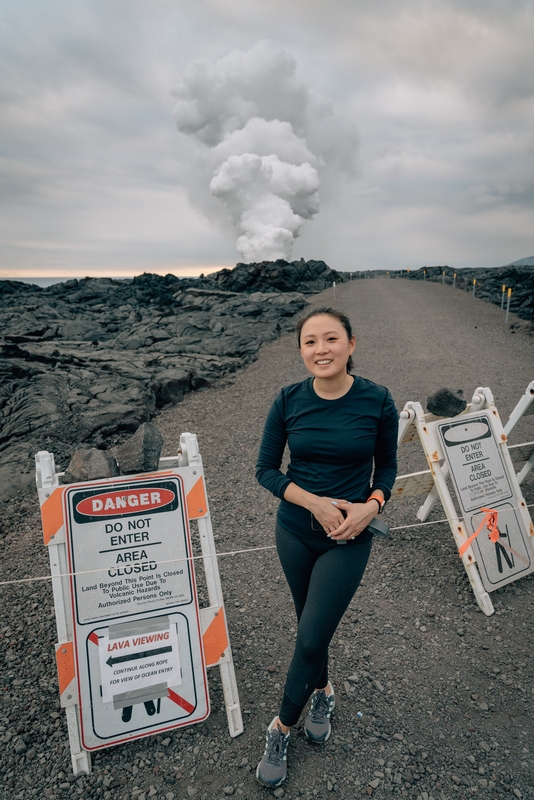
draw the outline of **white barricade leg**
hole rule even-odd
[[[230,736],[233,738],[243,733],[244,728],[242,718],[241,710],[233,661],[230,661],[219,666],[224,697]]]
[[[532,469],[534,466],[534,452],[523,466],[523,467],[517,475],[517,479],[519,484],[523,482],[527,475]]]
[[[59,528],[53,530],[48,545],[56,621],[58,644],[72,644],[73,633],[69,599],[68,570],[65,539],[65,529],[58,517]],[[79,709],[74,697],[66,701],[60,682],[61,705],[65,708],[68,730],[73,773],[76,775],[82,773],[90,774],[92,769],[91,754],[82,748],[81,743],[79,717]],[[36,480],[40,503],[42,508],[50,498],[54,490],[61,491],[55,468],[54,455],[42,450],[36,456]],[[42,509],[44,523],[47,517],[46,509]]]
[[[483,586],[479,571],[475,563],[465,564],[464,560],[464,565],[474,594],[478,604],[481,609],[486,616],[491,616],[494,612],[494,607],[490,598],[490,596],[485,590]]]
[[[508,437],[515,426],[523,416],[534,413],[534,380],[527,387],[523,396],[519,401],[514,409],[511,413],[509,418],[503,430]]]
[[[508,437],[515,426],[523,416],[534,414],[534,380],[527,387],[523,396],[512,411],[506,424],[504,427],[504,431],[507,437]],[[517,475],[518,483],[521,484],[534,465],[534,452]]]
[[[70,706],[65,709],[68,729],[73,774],[76,775],[83,773],[90,774],[92,770],[91,754],[82,748],[80,735],[78,714],[76,706]]]
[[[210,514],[209,512],[197,520],[209,601],[211,606],[220,606],[224,609],[224,600],[221,586]],[[224,661],[219,664],[224,698],[230,736],[234,737],[242,733],[244,729],[230,642],[228,638]],[[182,453],[187,456],[189,466],[198,466],[202,471],[202,460],[200,455],[196,436],[185,432],[180,438]]]
[[[224,603],[217,561],[210,514],[197,521],[199,530],[209,601],[211,606],[222,606],[224,612]],[[235,737],[242,733],[244,729],[230,643],[228,639],[224,662],[219,664],[220,673],[230,736]]]
[[[435,484],[428,494],[422,506],[417,510],[416,516],[421,522],[425,522],[427,519],[433,507],[439,496]],[[443,472],[445,472],[446,465],[444,465]],[[446,477],[446,474],[443,476]],[[448,474],[448,467],[447,472]]]
[[[415,413],[411,407],[411,403],[407,403],[399,416],[398,435],[398,445],[404,442],[412,441],[416,434],[415,428],[413,427],[415,418]]]

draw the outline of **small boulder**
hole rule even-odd
[[[143,423],[133,436],[114,450],[121,474],[134,474],[158,470],[160,454],[164,441],[158,429],[152,423]]]
[[[453,417],[463,412],[466,408],[467,404],[460,390],[456,392],[446,388],[442,388],[427,398],[427,410],[434,415],[442,417]]]
[[[191,372],[186,370],[176,369],[169,369],[156,375],[154,383],[158,407],[166,406],[171,404],[175,405],[183,399],[184,394],[188,393],[191,389]]]
[[[72,483],[118,476],[119,472],[115,458],[108,452],[94,448],[79,450],[75,451],[63,479],[64,483]]]

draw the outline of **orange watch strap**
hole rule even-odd
[[[385,504],[385,500],[384,500],[379,496],[376,494],[372,494],[368,499],[366,502],[368,502],[371,500],[375,500],[378,504],[379,508],[379,512],[380,514]]]

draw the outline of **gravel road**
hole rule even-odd
[[[290,746],[288,780],[274,795],[289,798],[352,798],[396,796],[424,800],[478,798],[534,798],[533,737],[533,635],[534,579],[530,576],[491,594],[497,613],[487,618],[477,608],[447,525],[437,524],[395,531],[388,540],[375,542],[368,570],[332,644],[332,680],[338,694],[331,739],[324,748],[310,744],[296,725]],[[102,751],[95,757],[93,775],[72,778],[66,724],[58,699],[53,650],[56,639],[51,588],[45,582],[2,588],[3,617],[0,626],[2,704],[0,708],[0,796],[7,798],[70,798],[206,800],[234,795],[252,800],[272,794],[255,783],[254,770],[263,748],[264,732],[278,705],[296,628],[289,593],[273,549],[219,559],[246,731],[236,739],[229,739],[217,669],[210,672],[211,717],[199,726]],[[357,332],[356,371],[390,388],[400,410],[408,399],[421,401],[441,386],[463,390],[468,400],[476,386],[490,386],[504,421],[534,375],[532,327],[516,318],[507,329],[501,310],[441,284],[375,279],[338,285],[336,306],[348,311]],[[165,454],[173,455],[181,431],[197,432],[204,461],[218,551],[272,545],[276,501],[254,483],[253,468],[265,415],[278,389],[305,376],[293,337],[287,335],[263,348],[256,363],[204,392],[188,395],[180,405],[162,413],[157,423],[166,440]],[[48,573],[48,562],[42,543],[36,497],[21,497],[0,512],[0,533],[3,537],[1,580]],[[408,498],[389,504],[386,519],[394,526],[414,524],[419,501]],[[413,443],[400,448],[400,474],[426,468],[421,449]],[[514,431],[514,442],[534,440],[531,416]],[[313,304],[332,303],[332,289],[314,297]],[[534,502],[532,476],[523,485],[527,503]],[[432,518],[441,519],[444,513],[436,507]]]

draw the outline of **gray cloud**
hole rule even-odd
[[[298,62],[294,95],[282,116],[317,158],[322,208],[312,224],[304,223],[293,255],[323,258],[339,268],[413,265],[442,260],[455,265],[502,263],[532,253],[534,71],[530,65],[534,23],[532,4],[515,0],[438,0],[434,2],[337,0],[335,6],[322,0],[270,0],[269,4],[255,0],[154,0],[71,3],[64,0],[18,4],[4,1],[0,11],[0,215],[1,274],[63,269],[76,272],[203,267],[233,264],[235,233],[220,202],[207,191],[215,167],[198,158],[198,146],[173,129],[171,90],[194,60],[213,64],[237,49],[247,52],[264,37]],[[304,118],[300,92],[304,84],[313,96],[330,98],[322,113],[317,105],[313,127]],[[271,79],[254,98],[266,120],[271,119],[269,108],[279,102]],[[226,144],[225,159],[239,154]],[[336,119],[336,137],[328,128]]]

